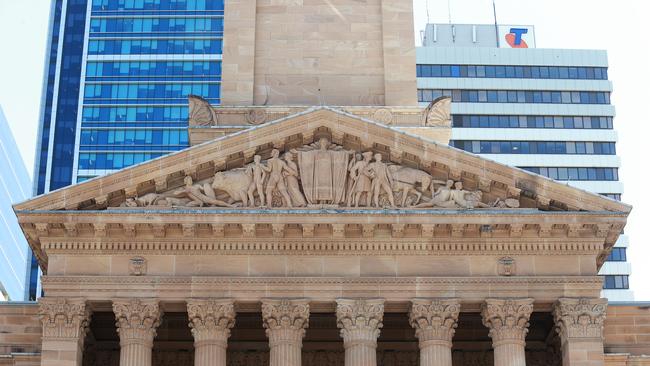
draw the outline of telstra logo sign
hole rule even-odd
[[[505,34],[505,39],[509,46],[513,48],[528,48],[528,44],[526,42],[523,38],[523,35],[528,33],[528,28],[510,28],[509,33]]]

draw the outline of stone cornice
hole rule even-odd
[[[81,239],[51,238],[41,245],[47,254],[66,254],[85,255],[108,254],[134,254],[203,255],[207,254],[240,255],[301,255],[305,256],[334,255],[417,255],[437,256],[460,255],[504,255],[511,254],[548,255],[596,255],[603,250],[602,240],[552,238],[536,241],[529,238],[519,239],[515,238],[459,239],[445,237],[423,240],[419,238],[359,238],[352,244],[347,239],[334,239],[327,238],[289,238],[282,240],[267,238],[239,238],[212,240],[208,238],[195,240],[166,238],[162,239],[129,238],[119,239]]]

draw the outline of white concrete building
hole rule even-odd
[[[534,28],[529,26],[429,24],[423,34],[423,46],[417,49],[418,98],[421,105],[427,105],[431,100],[444,95],[452,97],[453,130],[451,145],[499,162],[515,166],[564,182],[572,186],[620,200],[624,185],[618,180],[619,158],[616,154],[617,133],[613,128],[614,106],[610,104],[610,94],[614,88],[607,74],[608,63],[606,50],[535,49]],[[623,235],[600,273],[605,279],[603,295],[613,301],[633,301],[633,292],[629,289],[628,278],[631,273],[630,265],[626,260],[627,238]]]

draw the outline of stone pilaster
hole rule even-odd
[[[526,299],[487,299],[482,308],[482,316],[484,325],[489,328],[489,334],[493,342],[494,354],[494,366],[526,366],[525,353],[525,338],[528,332],[529,321],[533,308],[533,299],[528,298]]]
[[[345,366],[377,366],[377,361],[376,349],[377,347],[377,339],[380,333],[380,329],[383,325],[384,299],[337,299],[337,325],[341,330],[341,335],[344,341],[345,355]]]
[[[90,319],[90,312],[84,299],[44,298],[39,299],[39,314],[43,327],[41,366],[82,366],[83,346]]]
[[[554,307],[553,312],[556,328],[559,334],[561,342],[563,366],[604,366],[603,333],[603,326],[606,316],[607,300],[598,298],[559,298]]]
[[[152,353],[153,341],[156,335],[156,329],[160,324],[162,316],[162,312],[159,308],[158,300],[154,299],[122,299],[113,301],[113,310],[115,314],[117,329],[120,339],[120,366],[152,366]]]
[[[409,322],[416,332],[416,336],[419,340],[420,356],[420,366],[452,366],[452,339],[455,331],[460,310],[460,305],[458,299],[413,299],[409,315]]]
[[[263,324],[269,339],[270,355],[270,366],[301,366],[302,340],[305,334],[309,319],[309,301],[306,299],[264,299],[262,302],[262,308]]]
[[[230,335],[230,330],[235,324],[234,302],[230,299],[205,300],[203,299],[190,299],[187,304],[189,322],[194,339],[195,357],[194,366],[226,366],[226,362],[227,342]]]

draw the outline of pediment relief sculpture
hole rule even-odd
[[[120,207],[213,207],[246,208],[433,208],[451,209],[519,208],[519,199],[503,197],[487,202],[481,190],[466,190],[461,181],[435,179],[432,175],[424,171],[384,160],[382,154],[370,151],[360,152],[346,149],[330,142],[329,138],[320,138],[315,142],[282,153],[277,149],[272,150],[268,159],[264,160],[260,155],[254,155],[252,162],[242,167],[216,172],[212,178],[195,183],[191,176],[185,176],[183,187],[160,193],[150,193],[127,199]]]

